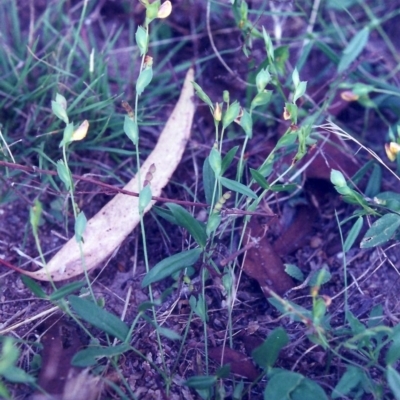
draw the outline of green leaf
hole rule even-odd
[[[136,91],[139,97],[142,93],[143,93],[144,89],[148,86],[152,79],[153,75],[153,71],[151,66],[148,66],[140,72],[138,79],[136,83]]]
[[[131,140],[136,147],[138,143],[139,133],[137,123],[128,116],[126,115],[124,119],[124,124],[123,129],[125,133]]]
[[[300,268],[293,264],[290,264],[286,263],[288,264],[284,264],[285,268],[285,272],[290,276],[295,279],[301,282],[305,281],[304,280],[304,275]]]
[[[83,241],[83,234],[86,228],[87,222],[86,216],[85,215],[83,211],[81,211],[77,216],[75,223],[74,229],[75,231],[75,238],[78,243]]]
[[[147,52],[148,40],[148,36],[146,31],[142,26],[138,26],[138,28],[135,35],[136,42],[138,47],[140,51],[140,56],[141,56]]]
[[[283,328],[279,327],[274,329],[268,336],[266,340],[260,346],[253,350],[252,355],[255,362],[261,367],[265,369],[272,368],[276,361],[282,348],[286,346],[289,342],[289,338],[286,332]]]
[[[60,299],[64,298],[74,292],[81,289],[85,284],[85,282],[72,282],[74,283],[67,284],[60,288],[56,290],[49,296],[49,300],[52,301],[56,301]]]
[[[346,371],[340,379],[333,391],[332,395],[332,399],[343,398],[351,392],[355,388],[360,384],[363,378],[364,372],[359,368],[354,366],[348,365]]]
[[[381,190],[382,176],[382,169],[380,165],[374,163],[373,168],[366,187],[364,192],[366,197],[372,198],[377,195],[380,191]]]
[[[32,376],[27,373],[23,370],[22,369],[15,366],[10,367],[1,373],[4,377],[4,378],[11,382],[16,383],[28,383],[32,384],[35,383],[36,379]]]
[[[246,186],[236,181],[232,180],[222,177],[220,177],[220,182],[222,185],[230,190],[234,191],[243,195],[249,197],[253,199],[257,199],[257,195],[250,189]]]
[[[72,141],[72,136],[74,132],[75,128],[73,123],[69,123],[64,129],[63,134],[63,138],[59,145],[59,147],[62,147],[68,144]]]
[[[307,86],[307,82],[303,81],[299,83],[299,84],[295,89],[295,91],[293,97],[293,103],[294,103],[301,97],[305,94]]]
[[[235,100],[229,107],[224,114],[222,120],[224,129],[228,127],[238,116],[240,111],[240,107],[239,103]]]
[[[272,95],[272,91],[268,90],[265,90],[265,91],[258,93],[253,99],[251,103],[250,109],[250,113],[251,112],[256,108],[260,106],[268,104],[270,102]]]
[[[344,50],[338,66],[338,72],[339,74],[345,71],[350,65],[360,54],[362,52],[368,41],[370,31],[369,27],[366,26],[353,37]]]
[[[283,370],[273,375],[269,381],[264,392],[264,400],[282,400],[328,400],[328,397],[320,385],[298,373]]]
[[[343,187],[347,187],[347,184],[344,175],[340,171],[333,169],[331,171],[330,177],[331,183],[339,188]]]
[[[39,298],[44,299],[48,297],[44,291],[42,289],[38,283],[29,277],[25,275],[21,275],[21,279],[25,286],[34,294]]]
[[[70,188],[71,183],[70,179],[69,170],[65,165],[63,160],[58,160],[57,163],[57,173],[59,177],[64,184],[67,190],[71,189]]]
[[[258,93],[263,92],[266,86],[271,80],[271,76],[267,67],[266,69],[261,69],[256,76],[256,85]]]
[[[208,158],[210,166],[214,172],[215,176],[221,176],[222,164],[221,154],[217,149],[213,148],[212,148],[210,152],[210,154]]]
[[[262,189],[268,190],[270,186],[269,185],[267,181],[262,174],[258,171],[251,168],[250,167],[250,172],[252,176],[252,177],[259,185]]]
[[[151,186],[149,185],[147,185],[143,187],[139,194],[139,213],[142,214],[151,201],[152,197]]]
[[[331,278],[331,273],[326,269],[328,268],[322,268],[313,272],[309,281],[308,285],[311,287],[316,286],[320,286],[327,283]]]
[[[208,320],[207,309],[207,305],[202,294],[199,294],[199,296],[198,300],[192,295],[189,300],[189,303],[191,307],[191,309],[195,314],[199,316],[203,323],[207,322]]]
[[[363,248],[371,248],[385,243],[390,240],[400,225],[400,215],[392,213],[389,213],[380,218],[372,224],[373,225],[369,228],[361,242],[360,247]]]
[[[158,325],[157,330],[161,336],[165,337],[170,340],[179,340],[181,339],[181,335],[180,335],[176,332],[170,329],[160,326],[159,327]]]
[[[91,301],[79,297],[71,294],[68,299],[71,306],[78,315],[86,321],[103,331],[123,341],[125,340],[129,332],[128,326],[116,316],[110,313]]]
[[[344,252],[348,252],[351,248],[356,240],[360,232],[363,225],[363,218],[360,216],[353,225],[344,243],[343,250]]]
[[[211,110],[214,110],[214,106],[213,105],[210,98],[208,96],[202,89],[198,84],[193,81],[192,83],[196,92],[199,98],[209,106]]]
[[[109,358],[120,355],[126,352],[130,349],[130,345],[126,343],[123,343],[115,346],[105,347],[89,347],[83,350],[78,351],[73,357],[71,361],[71,364],[76,367],[85,368],[97,364],[98,359],[105,357]]]
[[[154,266],[145,276],[142,282],[142,288],[168,277],[184,268],[192,265],[196,263],[202,252],[200,248],[184,251],[174,255],[166,258]]]
[[[220,213],[212,212],[209,216],[207,223],[206,230],[207,237],[210,237],[211,233],[212,233],[217,229],[221,222],[221,217]]]
[[[166,205],[169,209],[175,218],[178,225],[186,229],[192,236],[201,247],[204,248],[207,240],[207,236],[204,224],[198,221],[186,210],[181,206],[177,204],[173,203],[166,203]]]
[[[296,142],[297,136],[295,133],[285,133],[278,141],[275,147],[275,150],[279,150],[278,149],[290,146]]]
[[[203,171],[203,184],[206,202],[207,204],[211,205],[213,196],[213,193],[215,185],[215,175],[213,169],[212,169],[209,161],[209,157],[207,157],[204,161],[203,168],[202,173]]]
[[[183,384],[186,386],[196,389],[208,389],[212,387],[216,384],[218,378],[215,376],[195,376],[188,378]]]
[[[400,400],[400,375],[392,366],[388,366],[387,369],[387,380],[390,388],[392,392],[396,399],[396,400]]]
[[[247,110],[243,109],[243,114],[240,120],[240,124],[243,129],[245,132],[246,136],[250,139],[251,139],[253,135],[253,130],[252,132],[253,126],[252,117],[250,113]]]
[[[272,41],[269,35],[263,27],[263,35],[266,51],[269,58],[270,56],[271,60],[274,60],[274,50],[273,46]]]
[[[221,175],[223,175],[229,167],[231,164],[239,148],[239,146],[236,146],[231,149],[228,152],[223,159],[221,165]]]
[[[69,123],[69,120],[66,109],[67,109],[67,103],[65,97],[57,93],[56,98],[56,100],[51,102],[52,110],[53,114],[58,118],[60,119],[67,124]]]
[[[400,325],[397,325],[393,330],[393,332],[391,338],[392,342],[387,352],[386,356],[385,361],[387,365],[392,365],[400,359]]]

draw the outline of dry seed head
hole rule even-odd
[[[132,108],[126,101],[122,101],[121,104],[123,108],[124,108],[127,113],[129,118],[133,120],[134,118],[134,112]]]

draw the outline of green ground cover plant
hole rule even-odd
[[[400,138],[400,59],[393,27],[400,14],[400,3],[386,8],[378,1],[233,1],[133,2],[49,1],[44,6],[31,1],[27,10],[15,0],[0,3],[0,166],[1,170],[0,203],[3,236],[1,242],[0,395],[5,399],[52,395],[62,399],[75,398],[330,399],[400,399],[400,334],[397,297],[391,295],[398,277],[400,221]],[[159,132],[171,115],[184,125],[183,115],[176,117],[173,111],[186,71],[196,71],[189,84],[197,107],[191,137],[179,166],[160,196],[156,195],[157,169],[141,170],[156,144]],[[93,216],[136,174],[138,228],[97,265],[88,264],[84,250]],[[69,238],[78,247],[82,275],[69,274],[68,264],[49,268],[55,249],[61,248]],[[288,238],[291,231],[278,230],[281,225],[294,226],[301,207],[321,217],[301,224],[284,248],[314,234],[315,244],[303,244],[288,253],[279,250],[279,236]],[[44,378],[48,365],[66,364],[68,385]],[[266,238],[274,242],[268,262],[262,256]],[[116,229],[129,220],[124,214],[109,225]],[[338,238],[335,250],[329,236]],[[262,234],[254,234],[257,220]],[[59,282],[63,274],[74,279]]]

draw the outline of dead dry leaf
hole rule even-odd
[[[84,272],[84,268],[88,271],[95,267],[112,254],[112,253],[132,231],[140,221],[139,210],[138,212],[139,201],[137,197],[129,196],[119,193],[92,218],[88,222],[84,233],[83,256],[85,267],[82,264],[82,259],[78,244],[73,236],[56,255],[51,259],[46,268],[33,272],[26,273],[33,278],[46,281],[50,279],[54,281],[69,279]],[[160,136],[155,148],[145,161],[140,169],[142,182],[148,172],[152,171],[151,190],[153,196],[159,196],[162,190],[169,181],[180,161],[190,135],[191,128],[195,107],[193,100],[194,92],[192,83],[194,76],[193,69],[190,69],[186,76],[180,97]],[[139,192],[137,175],[123,188],[130,191]],[[155,202],[153,199],[144,211],[148,212]]]

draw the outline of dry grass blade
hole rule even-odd
[[[88,222],[84,233],[83,254],[85,266],[82,265],[82,259],[78,244],[74,237],[70,239],[58,253],[51,259],[46,268],[27,274],[31,277],[40,280],[51,280],[58,281],[68,279],[84,272],[85,267],[88,271],[98,265],[111,254],[137,225],[140,221],[139,208],[139,198],[118,194],[92,218]],[[140,172],[143,180],[150,169],[152,171],[151,190],[153,196],[159,196],[162,190],[169,181],[180,161],[190,134],[195,107],[192,98],[194,94],[192,83],[194,76],[193,69],[190,69],[186,76],[180,97],[160,136],[155,148],[142,165]],[[123,189],[138,192],[139,190],[138,176],[136,175]],[[147,212],[156,201],[152,200],[145,210]]]

